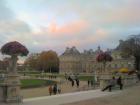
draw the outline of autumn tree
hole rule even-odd
[[[25,59],[24,66],[31,70],[39,70],[38,62],[38,58],[39,54],[30,54],[26,60]]]
[[[4,60],[0,60],[0,70],[7,70],[8,64],[9,66],[8,61]]]
[[[57,53],[51,50],[49,51],[43,51],[38,58],[39,67],[42,68],[40,69],[46,72],[58,72],[59,66],[59,59]]]
[[[140,35],[131,35],[128,39],[124,40],[120,40],[120,43],[117,48],[117,49],[122,51],[121,52],[122,57],[128,57],[133,56],[135,59],[135,68],[136,70],[140,70]]]

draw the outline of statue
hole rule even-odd
[[[8,74],[6,79],[5,80],[4,84],[3,84],[5,88],[5,89],[3,90],[7,92],[3,92],[4,94],[3,96],[6,98],[3,98],[3,101],[8,102],[17,102],[22,101],[20,97],[21,97],[20,94],[20,83],[19,76],[16,69],[17,68],[17,64],[18,56],[27,56],[29,52],[26,47],[19,43],[20,42],[14,41],[12,42],[6,43],[6,44],[2,46],[1,51],[2,54],[5,54],[10,56],[9,63]]]

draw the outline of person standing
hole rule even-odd
[[[72,78],[71,82],[73,88],[74,85],[74,80]]]
[[[53,88],[53,92],[55,96],[57,93],[57,84],[54,84]]]
[[[88,82],[88,88],[90,84],[90,80],[86,81]]]
[[[57,90],[60,95],[61,91],[61,86],[59,86],[61,85],[57,86]]]
[[[49,91],[50,97],[52,95],[52,91],[53,89],[51,85],[50,85],[48,89]]]
[[[123,85],[121,76],[120,75],[118,79],[117,78],[117,83],[120,87],[120,91],[121,90],[123,89]]]
[[[76,81],[77,89],[79,87],[79,83],[80,83],[79,79],[76,79]]]

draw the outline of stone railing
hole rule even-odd
[[[124,86],[131,86],[135,84],[137,84],[135,83],[139,80],[138,79],[136,75],[130,75],[128,76],[126,75],[122,77]]]
[[[124,87],[131,86],[136,84],[138,80],[136,75],[132,75],[122,74],[121,76],[122,78],[122,82],[124,86]],[[108,86],[108,84],[110,80],[110,78],[111,80],[113,76],[117,79],[120,75],[115,75],[107,74],[103,74],[99,76],[100,84],[100,88],[104,88],[107,84]]]

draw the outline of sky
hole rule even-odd
[[[124,40],[131,35],[140,34],[140,0],[0,0],[0,48],[4,44],[10,41],[17,41],[25,45],[29,49],[30,53],[34,53],[39,52],[46,50],[54,50],[59,54],[63,53],[66,47],[76,46],[78,50],[82,51],[85,49],[92,49],[94,50],[100,45],[102,49],[115,48],[119,43],[120,38]]]

